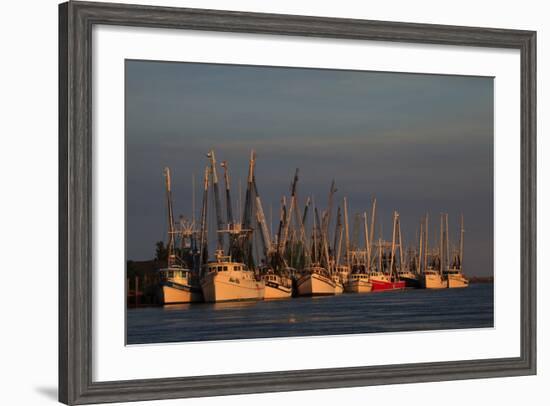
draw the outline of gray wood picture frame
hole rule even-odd
[[[224,395],[434,381],[525,375],[536,374],[536,32],[526,31],[434,25],[207,10],[140,6],[102,3],[70,2],[59,5],[59,401],[68,404],[78,404]],[[521,54],[521,331],[521,356],[510,358],[325,369],[123,381],[97,382],[92,381],[92,216],[92,101],[91,96],[92,28],[95,24],[250,33],[370,40],[518,49]]]

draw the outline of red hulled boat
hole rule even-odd
[[[406,282],[401,280],[396,280],[384,273],[375,271],[371,273],[369,279],[372,285],[372,291],[395,290],[401,290],[406,288]]]

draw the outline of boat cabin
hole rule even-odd
[[[349,276],[349,280],[367,280],[369,279],[369,275],[365,273],[355,273],[350,275]]]
[[[444,274],[447,275],[461,275],[462,273],[461,269],[457,268],[454,268],[444,271]]]
[[[273,273],[269,274],[265,274],[263,277],[264,280],[267,281],[275,282],[279,282],[280,277],[276,274],[272,274]]]
[[[189,278],[190,274],[190,270],[182,267],[176,266],[172,266],[168,268],[159,269],[158,271],[160,275],[160,279],[165,281],[168,280],[172,281],[185,280]]]
[[[214,262],[206,264],[207,271],[208,273],[213,272],[217,272],[238,271],[236,272],[244,271],[248,271],[248,268],[245,264],[233,262]]]
[[[323,267],[317,265],[313,265],[309,268],[305,269],[306,272],[312,273],[316,273],[324,276],[329,277],[329,274],[327,270]]]

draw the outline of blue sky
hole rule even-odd
[[[252,147],[257,153],[256,177],[268,220],[271,206],[275,224],[281,195],[287,194],[295,168],[300,168],[299,196],[302,206],[307,196],[313,196],[319,208],[325,207],[331,180],[337,181],[337,203],[346,195],[353,212],[367,210],[373,196],[377,197],[380,229],[389,240],[392,210],[400,211],[405,245],[415,244],[420,216],[429,211],[434,228],[441,212],[448,212],[452,236],[457,235],[458,215],[465,213],[465,272],[471,275],[491,275],[493,270],[493,78],[290,68],[141,61],[126,61],[127,258],[136,260],[149,259],[154,255],[154,242],[165,239],[166,227],[162,169],[168,165],[172,170],[175,213],[191,216],[192,176],[200,186],[208,149],[214,148],[219,161],[228,160],[232,178],[234,206],[237,201],[239,178],[245,186],[248,155]],[[201,197],[197,186],[197,207]]]

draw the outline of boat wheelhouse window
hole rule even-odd
[[[223,266],[218,266],[217,269],[218,273],[219,272],[223,271]]]
[[[172,271],[168,271],[167,274],[168,278],[173,278],[174,274],[174,272]]]
[[[227,271],[228,269],[227,265],[226,267],[225,265],[223,268],[223,271]]]

